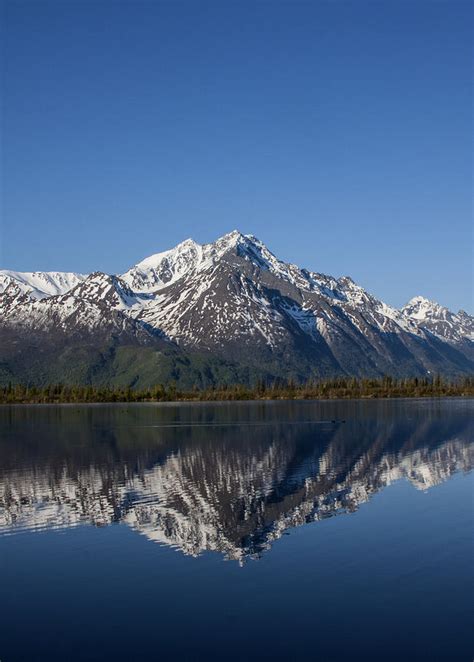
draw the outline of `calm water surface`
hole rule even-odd
[[[2,407],[0,415],[0,662],[55,660],[314,660],[323,662],[361,660],[472,660],[473,526],[472,485],[474,400],[416,401],[402,401]]]

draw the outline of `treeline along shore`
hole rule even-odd
[[[10,384],[0,387],[0,404],[71,403],[155,402],[188,401],[218,401],[298,399],[344,399],[434,397],[474,397],[474,377],[467,377],[457,380],[449,380],[439,376],[432,379],[418,377],[403,379],[397,379],[387,376],[382,378],[374,379],[338,378],[301,384],[291,381],[276,381],[270,384],[260,381],[253,386],[238,385],[221,385],[201,389],[181,390],[173,384],[163,385],[159,384],[151,388],[141,389],[110,387],[78,386],[52,384],[40,387],[26,385]]]

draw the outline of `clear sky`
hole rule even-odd
[[[472,310],[472,2],[407,0],[300,2],[190,2],[3,1],[2,168],[1,267],[22,270],[123,271],[143,257],[172,246],[190,236],[205,243],[233,229],[255,234],[280,258],[335,276],[348,274],[374,294],[396,306],[419,293],[455,309]]]

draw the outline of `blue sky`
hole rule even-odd
[[[235,228],[259,236],[280,258],[335,276],[346,274],[391,304],[400,305],[415,294],[423,294],[451,307],[472,310],[472,204],[471,200],[472,6],[470,2],[403,1],[245,2],[41,2],[3,2],[3,103],[1,267],[22,270],[60,270],[120,272],[147,255],[172,246],[190,236],[203,243]]]

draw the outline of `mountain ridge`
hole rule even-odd
[[[26,336],[34,336],[45,351],[60,338],[64,348],[73,352],[79,339],[102,354],[120,346],[152,347],[190,366],[198,354],[200,363],[228,363],[234,372],[244,367],[246,371],[270,380],[289,376],[299,381],[313,377],[334,375],[377,376],[388,374],[399,376],[427,375],[439,372],[449,376],[471,374],[474,370],[474,318],[463,311],[456,313],[421,296],[414,297],[399,310],[376,298],[347,276],[336,278],[280,261],[257,237],[234,230],[212,243],[200,245],[190,238],[169,250],[150,255],[120,275],[110,275],[100,272],[89,274],[0,271],[0,336],[8,346],[0,356],[0,379],[15,376],[21,362],[32,350]],[[212,383],[216,378],[210,367],[207,376],[200,374],[197,383]],[[24,334],[16,348],[11,337]],[[181,380],[183,370],[179,371],[168,379]],[[140,381],[140,367],[137,363],[135,382]]]

